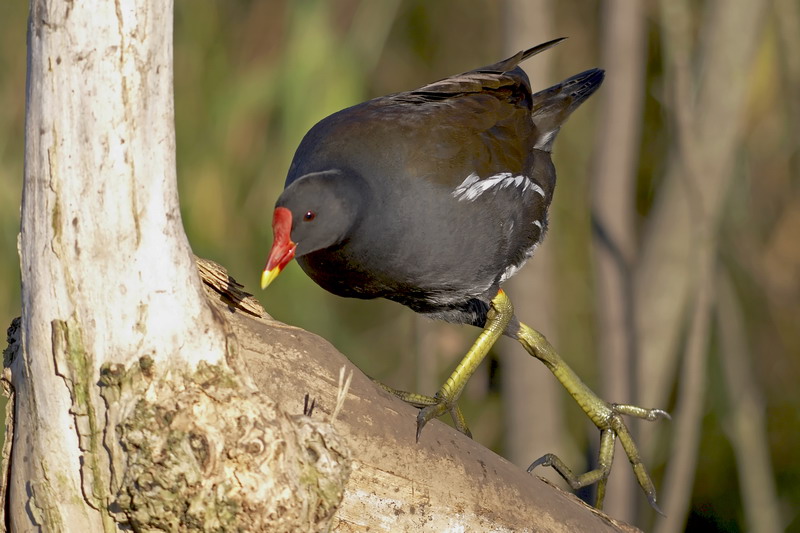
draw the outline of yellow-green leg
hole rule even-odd
[[[510,301],[501,289],[491,303],[484,329],[452,374],[433,397],[397,390],[376,381],[381,387],[404,401],[421,409],[417,418],[417,427],[416,438],[419,439],[423,427],[431,420],[449,412],[457,429],[468,436],[472,437],[463,414],[457,404],[459,398],[466,384],[498,338],[502,336],[513,315],[513,307]]]
[[[548,454],[537,460],[528,468],[529,472],[538,465],[551,466],[575,489],[598,482],[598,494],[596,506],[602,508],[606,483],[613,461],[615,440],[618,438],[631,463],[638,482],[645,493],[651,506],[661,513],[656,503],[656,493],[655,488],[642,462],[637,448],[630,433],[621,416],[628,415],[650,421],[669,417],[668,413],[659,409],[646,409],[631,405],[611,404],[602,400],[588,387],[556,352],[543,335],[524,324],[520,324],[517,339],[529,353],[544,363],[575,400],[590,419],[601,430],[601,441],[597,468],[579,476],[574,475],[558,457],[552,454]]]

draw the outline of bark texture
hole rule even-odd
[[[121,525],[137,531],[479,531],[637,531],[518,468],[439,421],[427,425],[419,444],[414,439],[416,410],[383,391],[324,340],[312,334],[270,319],[260,306],[214,263],[197,259],[212,304],[223,316],[237,342],[231,365],[245,371],[259,387],[260,394],[241,386],[239,376],[219,366],[201,363],[193,373],[159,379],[152,359],[144,357],[129,367],[112,364],[103,367],[99,383],[109,425],[116,428],[116,441],[106,429],[103,445],[112,450],[109,465],[115,491],[105,531],[114,531]],[[6,359],[20,357],[20,327],[17,319],[10,329]],[[36,515],[44,531],[66,530],[57,515]],[[13,531],[39,530],[33,526],[4,522]],[[343,368],[352,378],[352,386],[343,385]],[[90,531],[82,521],[69,525]]]
[[[105,369],[101,378],[109,419],[116,428],[116,438],[108,440],[108,448],[116,451],[111,475],[117,475],[115,505],[119,510],[117,519],[139,531],[272,531],[276,532],[317,531],[326,527],[339,504],[350,472],[349,450],[327,422],[319,422],[301,414],[289,417],[271,400],[255,390],[244,387],[236,374],[220,366],[201,363],[192,375],[174,376],[166,380],[153,380],[153,360],[145,357],[127,371],[115,366]],[[127,393],[136,398],[135,402],[119,403],[120,395]]]
[[[102,407],[96,384],[101,366],[108,361],[128,364],[146,355],[155,361],[220,362],[226,353],[224,332],[203,299],[181,223],[176,192],[172,92],[171,3],[140,1],[123,5],[97,1],[80,2],[34,1],[30,3],[25,164],[19,248],[22,278],[22,354],[10,363],[16,418],[8,489],[10,522],[16,524],[85,525],[87,531],[110,528],[109,518],[96,511],[106,505],[110,490],[102,478],[109,465],[102,451]],[[198,325],[203,329],[203,337],[194,334]]]

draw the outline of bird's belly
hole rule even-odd
[[[500,266],[485,264],[488,260],[495,261],[500,257],[496,254],[480,254],[476,257],[453,259],[444,254],[421,252],[403,252],[403,247],[387,247],[382,254],[354,249],[347,245],[333,249],[326,249],[298,258],[298,262],[309,277],[324,289],[339,296],[366,299],[382,297],[396,301],[419,312],[441,307],[446,307],[462,303],[485,294],[497,281],[497,273],[504,271]]]

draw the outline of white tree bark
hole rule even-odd
[[[14,531],[113,531],[122,528],[202,529],[295,531],[316,529],[333,515],[350,468],[333,434],[312,453],[309,440],[319,439],[321,426],[290,421],[225,363],[235,362],[236,345],[221,314],[207,303],[181,223],[175,172],[172,54],[172,1],[138,0],[129,2],[34,0],[30,1],[25,168],[19,249],[22,274],[22,349],[10,349],[4,377],[13,394],[14,416],[3,486],[5,526]],[[315,460],[330,459],[334,489],[326,486]],[[312,470],[315,480],[316,502],[302,496]]]
[[[83,375],[70,378],[90,387],[96,381],[101,365],[111,360],[125,365],[147,354],[158,364],[174,357],[195,364],[201,360],[217,363],[224,354],[224,337],[204,304],[181,223],[176,191],[171,58],[171,3],[32,2],[30,12],[26,133],[26,160],[20,244],[24,343],[25,353],[13,365],[17,415],[9,493],[12,524],[35,518],[35,510],[64,524],[86,523],[97,529],[101,517],[86,506],[81,491],[81,454],[72,409],[73,401],[63,373],[79,371]],[[54,336],[59,330],[69,336],[65,352],[54,353]],[[207,335],[192,334],[204,323]],[[77,401],[94,404],[88,397]]]

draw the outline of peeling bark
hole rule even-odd
[[[277,404],[254,389],[249,375],[232,371],[227,365],[201,364],[192,372],[159,372],[152,358],[146,356],[127,369],[121,364],[104,364],[96,387],[88,378],[88,359],[75,321],[54,322],[53,340],[59,371],[68,383],[80,446],[83,502],[100,515],[103,532],[130,528],[136,531],[319,531],[327,528],[341,502],[351,467],[349,448],[328,422],[316,421],[304,414],[288,416]],[[27,509],[31,525],[2,521],[8,531],[24,531],[35,525],[49,531],[88,530],[85,523],[67,523],[62,516],[63,501],[47,478],[31,486]],[[20,319],[16,319],[9,330],[4,358],[7,365],[19,354]],[[14,434],[13,408],[7,412],[7,438],[3,453],[4,479],[8,479],[9,458]],[[6,393],[10,393],[11,378],[8,366],[2,380]],[[105,417],[97,417],[96,408],[104,409]],[[4,509],[11,503],[3,492]]]

